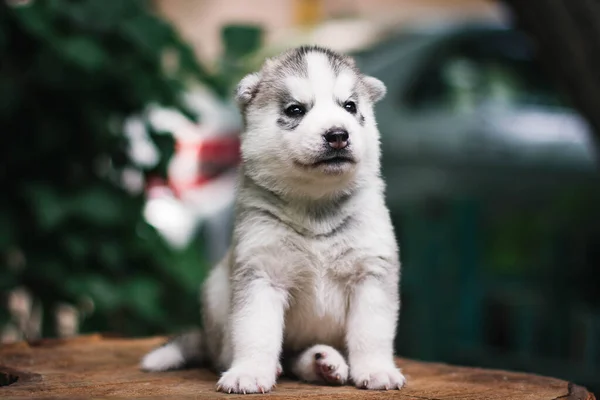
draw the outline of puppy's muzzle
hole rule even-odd
[[[327,131],[323,136],[326,141],[330,147],[336,150],[341,150],[348,146],[349,139],[349,135],[347,131],[343,129],[339,128],[334,128]]]

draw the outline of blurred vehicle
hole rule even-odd
[[[514,184],[514,177],[506,174],[507,169],[532,174],[541,169],[559,170],[566,174],[595,171],[596,159],[590,138],[590,129],[585,121],[560,95],[547,78],[546,71],[537,64],[534,44],[522,32],[494,23],[464,23],[410,28],[354,55],[362,72],[378,77],[387,84],[388,94],[377,106],[376,111],[382,138],[383,162],[391,202],[399,201],[408,196],[422,194],[442,194],[458,190],[481,190],[500,183],[496,178]],[[423,177],[418,184],[410,185],[412,192],[407,192],[406,179],[414,180],[415,174]]]

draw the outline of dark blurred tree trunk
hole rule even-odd
[[[531,35],[539,43],[542,60],[558,80],[575,105],[588,120],[594,130],[597,148],[600,143],[600,0],[503,0],[515,14],[517,24]]]

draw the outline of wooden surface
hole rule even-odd
[[[66,340],[48,340],[30,344],[23,342],[0,347],[0,399],[23,398],[95,398],[110,397],[133,398],[146,397],[179,399],[188,397],[200,399],[215,398],[264,397],[261,395],[230,395],[215,392],[216,375],[204,370],[196,369],[159,373],[143,373],[137,367],[141,356],[151,348],[162,343],[163,338],[137,339],[133,340],[104,338],[98,335]],[[264,396],[273,399],[321,398],[326,399],[383,399],[387,398],[410,399],[509,399],[513,400],[556,399],[595,399],[583,388],[558,379],[510,372],[458,367],[398,359],[398,363],[407,377],[408,385],[400,391],[375,392],[356,389],[352,386],[334,387],[311,385],[282,379],[274,391]],[[6,384],[16,379],[16,383]]]

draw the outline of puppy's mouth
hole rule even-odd
[[[351,157],[344,155],[335,155],[320,159],[311,164],[311,165],[315,167],[322,166],[333,166],[340,165],[348,163],[355,163],[355,160]]]
[[[295,161],[296,164],[304,168],[309,168],[330,167],[337,168],[357,163],[353,157],[345,154],[332,154],[316,159],[311,162],[303,162],[296,160]]]

